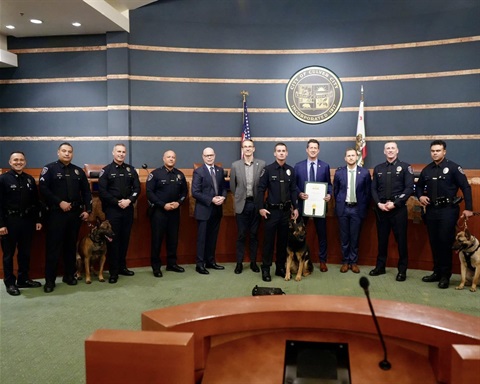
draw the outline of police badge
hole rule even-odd
[[[339,78],[333,72],[326,68],[318,66],[311,66],[302,69],[295,73],[290,79],[286,88],[286,101],[287,107],[291,114],[297,119],[307,124],[319,124],[325,122],[333,117],[340,109],[343,99],[343,89]]]

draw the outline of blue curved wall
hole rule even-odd
[[[290,164],[305,158],[305,142],[312,137],[321,141],[321,158],[335,167],[342,165],[345,148],[354,145],[361,85],[364,89],[368,156],[364,165],[370,168],[383,160],[383,144],[392,138],[398,142],[401,159],[413,163],[429,163],[429,142],[436,137],[448,142],[447,155],[467,169],[480,169],[479,143],[480,130],[480,2],[467,0],[458,2],[444,1],[355,1],[279,0],[207,1],[180,0],[158,2],[131,12],[131,32],[92,36],[9,39],[9,49],[19,55],[19,68],[0,70],[0,105],[1,149],[0,166],[8,167],[8,154],[16,148],[26,152],[30,167],[40,167],[56,158],[56,148],[61,141],[71,141],[75,149],[75,164],[111,162],[111,146],[118,141],[128,143],[131,163],[138,167],[145,162],[151,167],[160,166],[162,154],[167,148],[177,151],[177,167],[187,168],[200,161],[202,148],[214,146],[218,161],[228,167],[239,155],[239,140],[242,124],[242,90],[247,90],[251,129],[259,157],[272,162],[274,143],[279,139],[288,143]],[[312,65],[326,66],[342,80],[344,93],[342,108],[337,115],[323,124],[307,125],[290,116],[285,103],[285,88],[288,80],[298,69]]]

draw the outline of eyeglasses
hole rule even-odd
[[[202,156],[206,157],[212,157],[216,155],[214,154],[207,154]]]

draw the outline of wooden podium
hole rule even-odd
[[[134,373],[137,382],[162,383],[282,383],[286,340],[295,340],[349,343],[350,369],[353,384],[394,382],[398,384],[413,383],[460,383],[459,379],[470,374],[466,367],[477,367],[480,362],[480,329],[477,317],[425,306],[381,300],[372,300],[384,336],[392,369],[384,372],[377,366],[384,354],[365,298],[310,295],[244,297],[194,303],[144,312],[142,316],[142,331],[138,331],[138,341],[135,337],[135,331],[117,331],[99,330],[86,340],[86,357],[87,383],[99,382],[113,371],[117,382],[122,382],[122,372]],[[137,365],[134,360],[128,361],[122,354],[142,349],[155,342],[159,352],[152,354],[150,364]],[[101,348],[103,354],[94,353]],[[154,339],[144,334],[158,336]],[[118,361],[126,361],[120,367]]]

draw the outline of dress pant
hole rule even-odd
[[[358,252],[359,242],[362,224],[362,220],[358,214],[358,206],[351,207],[345,206],[343,216],[338,217],[342,252],[342,264],[346,264],[350,265],[358,263]]]
[[[237,230],[236,253],[236,259],[237,263],[242,263],[244,259],[245,248],[247,237],[249,237],[250,249],[250,262],[256,262],[258,245],[258,239],[257,235],[260,221],[260,216],[254,202],[247,200],[242,213],[236,215]]]
[[[450,278],[452,273],[452,247],[455,240],[456,232],[456,225],[459,214],[459,207],[450,205],[442,208],[436,208],[428,206],[425,217],[433,259],[434,267],[432,271],[442,277]]]
[[[15,285],[17,280],[19,282],[24,282],[29,279],[29,271],[31,247],[33,235],[35,228],[35,219],[31,218],[23,218],[19,216],[10,216],[6,218],[6,226],[8,230],[8,234],[1,237],[1,245],[3,253],[3,260],[4,282],[6,286]],[[18,279],[14,273],[14,256],[18,246],[17,263],[18,261]]]
[[[276,268],[285,268],[286,256],[286,250],[288,239],[288,224],[290,216],[290,210],[270,209],[271,213],[265,221],[264,219],[264,239],[262,257],[262,269],[268,269],[272,264],[275,242],[276,237]]]
[[[177,264],[177,252],[180,218],[180,210],[178,209],[167,211],[160,207],[155,207],[151,217],[151,265],[153,270],[160,270],[161,265],[162,265],[160,256],[163,238],[165,238],[166,242],[167,260],[167,266],[171,266]]]
[[[64,268],[64,276],[70,279],[74,277],[76,270],[76,247],[79,231],[82,221],[80,217],[81,210],[75,209],[65,212],[59,209],[54,209],[49,211],[47,218],[46,245],[46,263],[45,278],[47,283],[54,283],[56,278],[58,263],[61,255],[63,256]]]
[[[381,211],[376,207],[378,248],[378,253],[376,265],[376,268],[380,269],[384,269],[386,265],[388,249],[389,237],[391,230],[393,233],[397,244],[399,257],[398,264],[398,272],[405,273],[408,265],[407,229],[408,221],[408,214],[406,205],[388,212]]]
[[[214,205],[209,219],[207,220],[197,220],[198,225],[197,242],[197,247],[196,266],[202,268],[207,264],[215,264],[215,259],[216,245],[223,211],[221,206]]]
[[[115,235],[112,242],[107,243],[107,256],[109,264],[109,270],[110,276],[118,276],[120,270],[127,268],[126,262],[131,230],[134,218],[134,207],[131,205],[124,209],[115,206],[113,207],[108,207],[104,210],[106,219],[110,222],[113,231]]]
[[[326,218],[313,218],[314,225],[315,227],[318,240],[319,248],[319,261],[325,263],[327,262],[327,239]],[[306,226],[310,218],[308,216],[303,218],[305,225]]]

